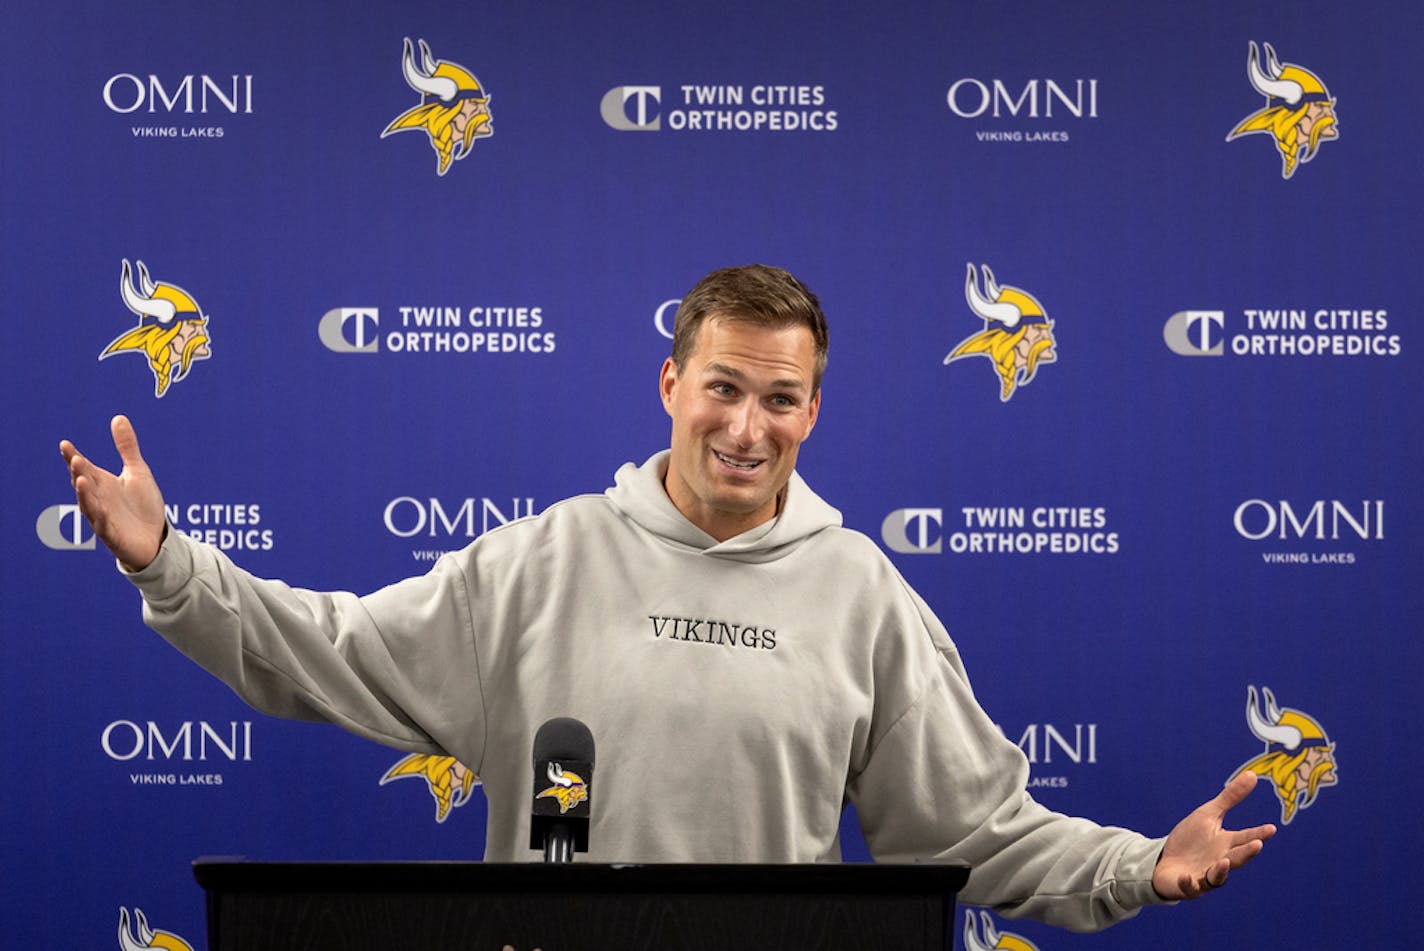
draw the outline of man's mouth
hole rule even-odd
[[[759,459],[753,460],[743,460],[735,458],[714,450],[714,454],[718,460],[729,467],[746,472],[752,471],[759,467],[764,461]]]

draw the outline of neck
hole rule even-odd
[[[680,503],[678,494],[670,490],[668,483],[668,473],[664,471],[661,481],[662,487],[676,509],[690,522],[720,543],[762,525],[779,517],[783,510],[788,489],[785,485],[776,495],[771,506],[751,512],[736,512],[698,508]]]

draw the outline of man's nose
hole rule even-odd
[[[734,409],[729,431],[741,446],[750,446],[760,441],[765,431],[765,417],[763,408],[754,399],[746,399]]]

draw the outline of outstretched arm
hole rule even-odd
[[[123,466],[121,472],[116,475],[96,465],[79,453],[69,440],[60,441],[60,450],[67,464],[80,510],[101,540],[127,571],[139,571],[156,557],[164,536],[166,521],[161,491],[140,452],[137,437],[129,420],[120,414],[111,420],[111,432]]]
[[[1246,864],[1262,850],[1265,841],[1275,834],[1276,826],[1268,824],[1244,830],[1229,830],[1222,828],[1226,813],[1246,798],[1256,784],[1257,774],[1247,771],[1233,778],[1216,797],[1203,804],[1178,823],[1166,840],[1153,875],[1152,884],[1158,895],[1167,900],[1192,899],[1224,884],[1231,871]]]

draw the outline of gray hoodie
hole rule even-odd
[[[154,564],[130,576],[143,594],[145,622],[258,709],[282,717],[323,720],[401,750],[453,755],[480,775],[489,804],[486,859],[527,861],[533,732],[550,717],[570,715],[588,724],[597,742],[589,861],[648,862],[834,862],[840,860],[839,821],[846,800],[854,801],[867,842],[878,860],[954,862],[974,867],[963,900],[1082,931],[1104,927],[1157,900],[1149,881],[1162,842],[1047,811],[1025,793],[1029,765],[975,702],[953,642],[933,614],[868,537],[841,527],[841,516],[793,474],[777,518],[720,544],[680,515],[662,487],[666,452],[639,466],[624,465],[605,494],[571,497],[536,516],[500,526],[419,576],[366,595],[312,592],[256,578],[235,567],[221,552],[171,532]]]

